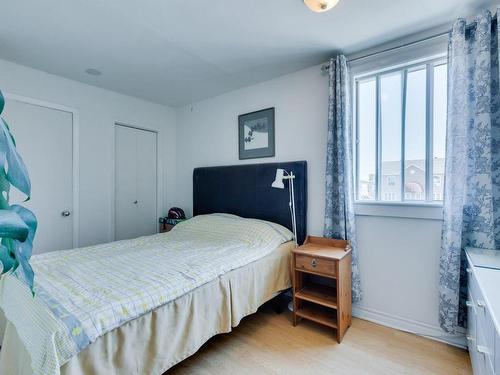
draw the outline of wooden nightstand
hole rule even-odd
[[[351,324],[352,305],[351,298],[351,251],[348,241],[308,236],[304,244],[292,251],[293,310],[293,323],[295,327],[302,317],[335,329],[337,341],[341,342],[346,331]]]

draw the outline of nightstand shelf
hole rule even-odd
[[[296,311],[296,314],[301,317],[330,327],[336,329],[338,328],[337,324],[336,315],[335,311],[322,306],[311,304],[307,305],[303,305],[300,309]]]
[[[347,241],[308,236],[304,244],[293,250],[292,255],[293,303],[293,321],[295,326],[302,319],[310,320],[329,327],[335,329],[337,341],[341,342],[343,337],[351,323],[351,263],[352,259],[350,246]]]
[[[295,298],[315,303],[329,308],[336,309],[337,307],[337,302],[336,291],[334,287],[325,286],[317,284],[313,286],[305,286],[300,290],[295,293]]]

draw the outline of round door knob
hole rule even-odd
[[[132,203],[137,204],[139,202],[136,200]]]
[[[71,215],[70,211],[66,210],[64,212],[63,210],[61,214],[63,217],[67,217]]]

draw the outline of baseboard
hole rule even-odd
[[[404,318],[366,307],[353,305],[352,315],[355,317],[388,327],[411,333],[438,341],[446,343],[450,345],[462,348],[467,348],[465,334],[459,334],[453,335],[445,333],[440,327],[417,321],[410,319]]]

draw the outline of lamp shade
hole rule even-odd
[[[276,176],[274,181],[271,186],[274,188],[277,188],[284,189],[284,184],[283,182],[284,170],[279,168],[276,171]]]
[[[310,10],[311,10],[315,12],[325,12],[329,10],[335,6],[340,1],[338,0],[304,0],[304,2]]]

